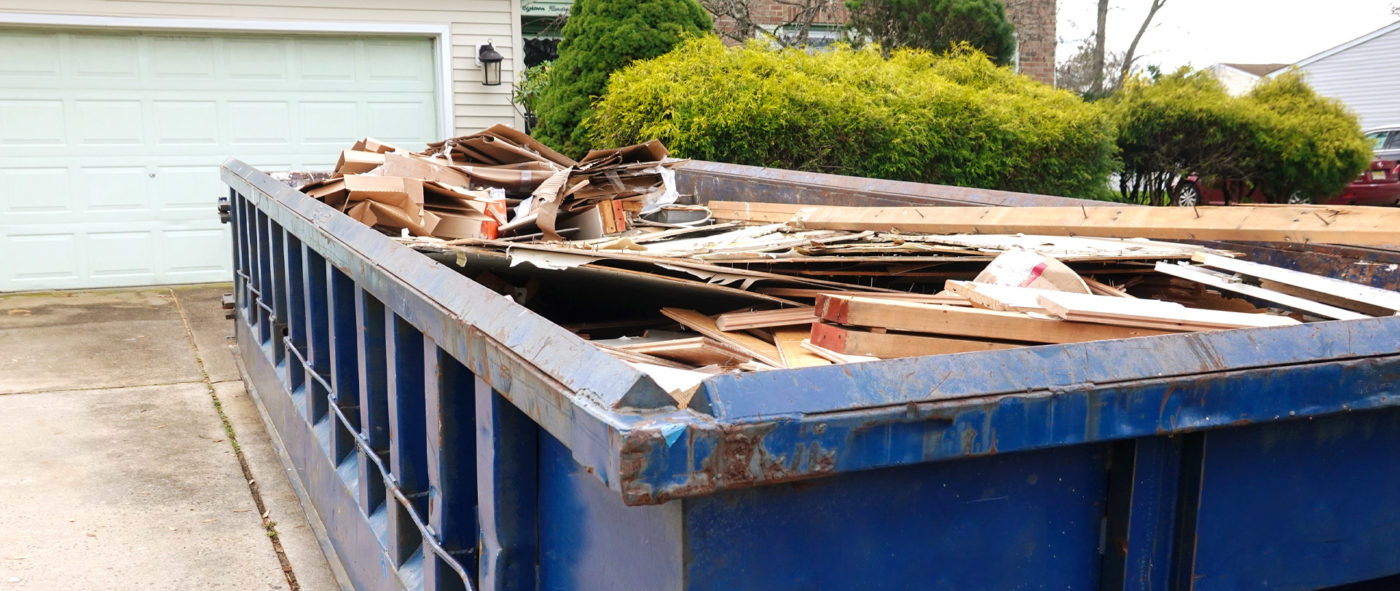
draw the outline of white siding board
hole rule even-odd
[[[1309,83],[1319,94],[1339,99],[1359,116],[1363,128],[1400,123],[1400,94],[1394,81],[1400,78],[1400,42],[1400,29],[1396,29],[1308,63],[1300,68]]]

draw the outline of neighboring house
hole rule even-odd
[[[1363,128],[1369,128],[1400,123],[1400,95],[1396,82],[1400,77],[1400,22],[1396,22],[1370,33],[1297,62],[1295,66],[1305,75],[1307,81],[1318,94],[1339,99],[1357,114]]]
[[[293,4],[210,0],[157,0],[138,2],[46,2],[0,0],[0,291],[230,281],[230,237],[215,213],[216,198],[227,193],[219,178],[219,163],[231,156],[266,169],[328,168],[355,138],[367,135],[415,149],[427,141],[472,132],[496,123],[520,124],[510,101],[511,83],[521,64],[519,0],[403,0],[391,3],[302,0]],[[474,58],[478,44],[490,40],[504,57],[502,85],[486,87]]]
[[[1016,63],[1018,72],[1046,84],[1055,85],[1055,54],[1057,39],[1056,21],[1057,17],[1055,0],[1005,0],[1008,19],[1016,29],[1018,47]]]
[[[1267,64],[1218,63],[1207,68],[1225,87],[1231,96],[1240,96],[1251,91],[1261,78],[1281,69],[1286,68],[1288,64],[1273,63]]]

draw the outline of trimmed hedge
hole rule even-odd
[[[741,48],[726,48],[716,37],[686,41],[669,54],[634,64],[614,74],[584,127],[595,146],[622,145],[658,138],[681,157],[819,172],[1060,195],[1104,197],[1108,175],[1116,169],[1113,127],[1097,108],[1069,92],[1056,90],[993,64],[986,56],[965,46],[940,56],[922,50],[897,50],[886,60],[877,47],[855,50],[843,47],[820,53],[775,49],[753,43]]]
[[[1235,202],[1256,188],[1275,201],[1284,201],[1293,195],[1315,200],[1336,194],[1369,163],[1372,154],[1355,118],[1336,100],[1317,96],[1295,72],[1261,82],[1249,95],[1233,98],[1211,74],[1183,69],[1155,80],[1131,79],[1103,104],[1119,131],[1118,144],[1124,164],[1121,191],[1125,200],[1142,203],[1163,204],[1175,178],[1194,173],[1233,192],[1226,196]]]

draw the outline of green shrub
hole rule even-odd
[[[1336,195],[1369,164],[1373,155],[1370,144],[1365,140],[1356,117],[1337,100],[1318,96],[1295,71],[1262,81],[1242,102],[1266,114],[1262,132],[1254,135],[1260,143],[1254,181],[1265,195],[1286,197],[1295,193],[1314,200]]]
[[[537,139],[567,154],[579,156],[590,147],[579,124],[590,112],[592,102],[605,88],[609,74],[635,60],[654,57],[666,53],[682,40],[709,32],[712,28],[711,19],[695,0],[575,0],[564,29],[558,57],[550,69],[548,86],[544,88],[537,103],[540,126],[533,133]]]
[[[1249,96],[1232,98],[1211,74],[1183,69],[1153,80],[1131,79],[1104,103],[1119,133],[1117,142],[1123,162],[1120,190],[1125,200],[1140,203],[1164,204],[1174,179],[1192,173],[1227,189],[1227,198],[1236,202],[1257,188],[1274,200],[1284,200],[1295,194],[1316,200],[1337,193],[1370,160],[1370,152],[1355,119],[1336,101],[1316,96],[1295,73],[1262,82]]]
[[[1000,65],[1009,65],[1015,53],[1015,30],[1006,17],[1004,3],[1000,0],[846,0],[850,16],[848,26],[865,38],[887,48],[914,48],[942,52],[966,42],[990,56]]]
[[[754,42],[743,48],[726,48],[714,37],[690,40],[665,56],[637,63],[615,74],[585,127],[596,145],[623,145],[658,137],[678,156],[743,164],[850,175],[1062,195],[1099,196],[1115,165],[1112,127],[1093,105],[992,64],[984,55],[964,46],[941,57],[919,50],[897,50],[886,60],[877,48],[856,50],[841,46],[825,52],[773,49]]]

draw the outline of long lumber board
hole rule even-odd
[[[1189,308],[1177,303],[1148,299],[1127,300],[1115,297],[1059,292],[1043,292],[1037,295],[1039,303],[1053,315],[1066,320],[1148,328],[1184,330],[1214,330],[1299,325],[1297,320],[1282,316]]]
[[[1191,281],[1220,290],[1236,293],[1272,303],[1278,306],[1306,313],[1317,317],[1343,320],[1367,318],[1369,316],[1313,300],[1276,291],[1238,281],[1234,276],[1200,267],[1174,264],[1163,261],[1156,264],[1155,271]]]
[[[812,325],[810,342],[824,349],[844,355],[871,356],[884,359],[1006,349],[1024,345],[947,337],[874,332],[858,328],[845,327],[819,322]]]
[[[1374,315],[1389,315],[1400,311],[1400,292],[1391,291],[1323,276],[1306,273],[1278,267],[1201,253],[1193,256],[1193,261],[1215,268],[1268,281],[1273,283],[1292,287],[1291,294],[1320,300],[1329,304],[1370,314],[1380,311],[1387,311]]]
[[[1066,321],[1017,313],[846,296],[828,295],[817,299],[817,317],[830,323],[852,326],[883,328],[908,332],[1037,343],[1068,343],[1149,336],[1183,332],[1179,330],[1151,329]]]
[[[684,326],[699,333],[751,355],[754,359],[777,368],[785,367],[779,349],[774,345],[756,337],[746,334],[719,330],[713,318],[692,310],[673,308],[661,308],[661,313]]]
[[[876,207],[820,206],[730,202],[712,202],[707,204],[718,219],[743,221],[788,222],[803,229],[864,230],[943,234],[1033,234],[1179,240],[1228,240],[1305,243],[1313,242],[1376,246],[1400,245],[1400,209],[1379,207],[1281,206],[1277,207],[1211,206],[1190,208],[1125,206],[1075,207]]]
[[[796,307],[770,310],[730,312],[718,315],[715,319],[719,330],[730,331],[811,324],[816,319],[812,307]]]

